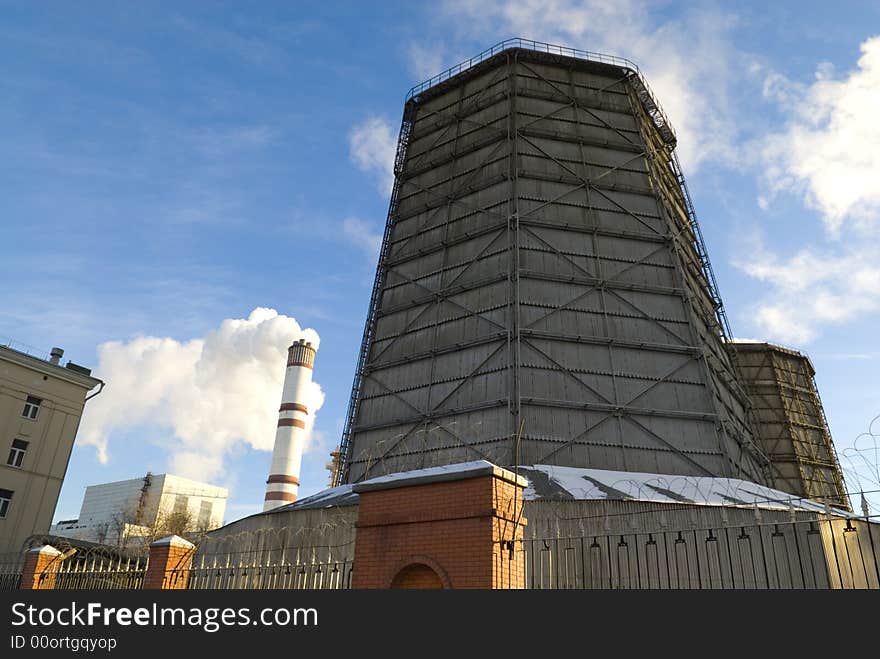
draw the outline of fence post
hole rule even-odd
[[[195,545],[176,535],[172,535],[153,542],[149,548],[149,556],[142,589],[186,589],[190,569],[195,548]]]
[[[39,589],[54,589],[57,570],[61,562],[57,559],[63,553],[49,544],[42,547],[31,549],[25,555],[20,584],[20,590]]]

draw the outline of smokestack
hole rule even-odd
[[[295,501],[297,496],[306,422],[309,411],[306,406],[307,390],[310,383],[316,351],[312,344],[301,339],[295,342],[289,347],[287,365],[271,466],[267,484],[263,510],[266,511]]]
[[[58,347],[52,347],[50,354],[50,360],[49,360],[51,364],[59,365],[60,361],[64,354],[64,350]]]

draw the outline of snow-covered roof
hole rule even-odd
[[[718,477],[673,475],[566,467],[547,465],[531,465],[518,467],[519,475],[529,481],[523,493],[526,500],[627,500],[666,503],[687,503],[701,505],[725,505],[757,507],[768,509],[792,509],[813,512],[825,512],[824,504],[800,497],[744,480]],[[450,478],[470,472],[489,473],[489,467],[509,473],[486,461],[476,461],[386,475],[357,484],[329,488],[291,504],[275,509],[271,512],[331,507],[357,504],[358,492],[373,489],[369,485],[406,484],[414,480],[441,480],[444,475]],[[834,514],[847,515],[845,511],[834,509]]]
[[[794,509],[818,512],[826,510],[823,504],[744,480],[718,477],[673,475],[565,467],[548,465],[534,465],[520,468],[520,473],[528,478],[530,484],[524,492],[525,500],[556,499],[587,500],[606,499],[646,501],[668,503],[689,503],[703,505],[724,505],[755,506],[772,509]]]
[[[528,484],[527,480],[511,471],[500,467],[486,460],[479,460],[468,462],[451,464],[395,473],[377,477],[353,485],[353,491],[357,493],[433,482],[438,482],[489,475],[520,484],[525,488]]]
[[[359,498],[357,492],[388,487],[400,487],[420,482],[433,482],[490,473],[511,480],[515,477],[514,473],[484,460],[459,463],[384,475],[352,485],[351,484],[328,488],[310,496],[300,499],[293,503],[272,509],[269,513],[308,509],[336,507],[357,504]],[[526,479],[519,475],[518,480],[523,486],[527,485]]]
[[[328,488],[310,496],[299,499],[293,503],[277,507],[263,514],[269,514],[295,510],[337,507],[338,506],[357,505],[359,496],[352,491],[352,485],[348,484],[340,486]]]

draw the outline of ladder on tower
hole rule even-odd
[[[382,289],[384,284],[384,264],[387,259],[392,225],[397,213],[402,172],[409,140],[414,120],[416,102],[412,99],[406,103],[397,145],[394,164],[394,180],[373,288],[371,293],[370,304],[364,330],[359,356],[340,447],[341,459],[340,468],[336,471],[334,485],[341,485],[348,476],[352,448],[351,444],[353,429],[357,412],[357,405],[366,367]]]
[[[709,295],[713,305],[718,326],[723,338],[728,341],[732,336],[730,328],[720,295],[715,277],[701,231],[677,154],[673,152],[670,164],[673,172],[680,186],[683,195],[689,223],[694,237],[694,245],[700,266],[707,283]]]

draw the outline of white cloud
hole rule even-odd
[[[679,155],[688,171],[694,171],[703,160],[738,162],[737,136],[742,124],[736,111],[736,95],[729,92],[736,81],[754,69],[750,57],[734,48],[730,33],[737,21],[732,15],[709,11],[688,11],[679,18],[654,22],[645,4],[629,0],[462,0],[449,0],[442,5],[441,16],[452,23],[459,33],[485,40],[487,48],[491,42],[514,35],[628,58],[639,66],[677,133]]]
[[[273,447],[288,347],[293,340],[304,338],[317,346],[320,339],[314,330],[301,328],[294,318],[278,314],[274,309],[255,308],[247,319],[227,319],[204,337],[182,342],[174,339],[149,336],[139,337],[127,342],[108,342],[98,346],[98,365],[94,372],[107,383],[106,390],[86,406],[77,441],[96,447],[100,462],[106,462],[114,432],[137,428],[154,434],[157,440],[172,447],[168,466],[173,473],[202,480],[216,479],[225,473],[224,457],[238,442],[245,442],[255,449],[271,451]],[[313,382],[307,406],[316,411],[323,405],[324,395],[319,385]],[[309,423],[314,424],[315,414],[309,414]],[[312,433],[311,425],[306,428],[308,438]]]
[[[859,248],[842,251],[833,249],[822,252],[807,248],[786,259],[761,249],[755,250],[750,260],[737,264],[747,274],[770,285],[772,293],[752,309],[752,323],[774,340],[797,345],[814,340],[823,326],[846,322],[864,314],[880,311],[880,265],[873,250]]]
[[[835,236],[848,221],[856,228],[867,229],[880,218],[880,70],[880,35],[861,43],[861,55],[855,70],[839,77],[828,63],[818,66],[815,81],[809,86],[794,84],[778,74],[771,74],[765,83],[765,95],[776,100],[792,118],[783,131],[768,138],[763,153],[767,168],[766,179],[772,192],[789,191],[802,195],[805,202],[822,213],[827,229]]]
[[[444,66],[444,62],[447,58],[446,49],[443,44],[435,43],[421,43],[411,42],[406,48],[406,52],[409,68],[417,77],[421,81],[438,74],[449,65]]]
[[[371,116],[353,128],[349,135],[350,155],[353,162],[361,170],[376,176],[380,185],[381,194],[390,195],[394,181],[394,174],[393,170],[397,141],[395,134],[390,124],[386,119],[376,116]]]
[[[383,235],[370,224],[360,219],[353,217],[348,217],[343,222],[343,235],[352,243],[366,252],[369,256],[374,257],[378,255]]]
[[[751,317],[754,325],[779,340],[805,344],[818,336],[824,327],[847,322],[880,311],[880,268],[875,247],[880,239],[880,126],[880,37],[874,37],[861,44],[861,56],[854,71],[839,76],[830,64],[819,64],[814,81],[808,86],[775,73],[765,75],[764,97],[774,100],[790,118],[782,130],[766,137],[760,154],[765,165],[765,191],[758,197],[758,205],[766,210],[781,191],[797,194],[808,207],[820,212],[827,238],[821,246],[806,246],[786,258],[759,248],[737,266],[770,287],[768,295],[753,307]]]

